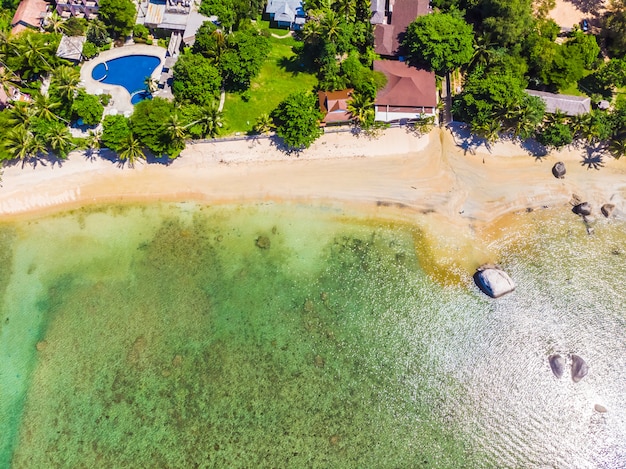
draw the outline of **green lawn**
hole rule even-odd
[[[318,82],[315,75],[305,71],[300,65],[291,49],[292,38],[280,40],[272,39],[272,49],[258,77],[252,81],[250,89],[250,98],[248,102],[244,102],[239,94],[228,93],[223,111],[226,128],[225,133],[230,134],[239,132],[245,133],[251,130],[257,117],[264,113],[269,113],[286,97],[291,93],[302,90],[312,90]]]

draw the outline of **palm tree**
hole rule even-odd
[[[80,74],[78,70],[70,66],[60,66],[54,71],[51,82],[51,86],[53,86],[57,89],[62,100],[69,103],[73,100],[80,87],[79,85],[80,81]]]
[[[35,117],[35,111],[34,107],[27,104],[28,103],[19,102],[14,105],[9,111],[9,116],[8,123],[13,126],[17,126],[21,125],[25,127],[29,126],[31,122],[33,117]]]
[[[16,158],[23,160],[35,156],[39,153],[45,151],[45,145],[28,130],[22,125],[18,125],[7,132],[5,139],[5,149]]]
[[[202,107],[200,117],[194,121],[186,125],[185,129],[197,124],[201,127],[201,133],[206,137],[214,138],[218,135],[220,130],[223,125],[222,120],[222,114],[219,110],[219,106],[217,102],[213,101],[211,103]]]
[[[563,111],[557,110],[556,112],[552,113],[546,113],[544,117],[544,124],[548,125],[558,123],[565,123],[567,116]]]
[[[353,0],[336,0],[333,4],[334,9],[339,15],[344,17],[347,20],[353,19],[356,14],[356,2]]]
[[[479,66],[486,66],[493,60],[495,53],[494,48],[495,44],[491,40],[489,33],[483,33],[474,37],[473,50],[474,48],[473,55],[467,68],[471,70]]]
[[[50,49],[50,44],[46,42],[45,35],[37,35],[28,31],[26,31],[20,35],[16,44],[16,53],[23,58],[28,69],[25,73],[28,75],[33,74],[37,74],[43,71],[49,71],[53,69],[52,65],[48,62],[47,58],[53,55]]]
[[[272,118],[266,113],[262,113],[257,119],[253,127],[254,132],[261,134],[265,134],[271,131],[274,126]]]
[[[118,156],[121,162],[127,161],[130,168],[132,168],[137,160],[144,158],[144,155],[141,142],[131,133],[127,138],[122,144],[120,149],[118,153]]]
[[[609,140],[608,145],[608,150],[614,158],[618,159],[622,156],[626,155],[626,132],[619,134],[615,135]]]
[[[64,20],[55,10],[46,20],[47,23],[46,30],[56,33],[60,33],[64,32],[65,28],[64,24]]]
[[[48,95],[37,94],[34,100],[34,104],[33,108],[34,116],[48,121],[52,121],[61,118],[53,111],[60,107],[60,103],[52,100]]]
[[[499,133],[501,130],[501,126],[500,122],[496,119],[492,119],[478,124],[473,127],[472,130],[474,132],[485,139],[488,144],[495,143],[499,138]]]
[[[184,141],[187,136],[187,129],[190,125],[185,126],[180,120],[178,114],[174,113],[169,116],[167,121],[164,125],[165,133],[169,139],[175,146],[184,145]]]
[[[108,42],[109,38],[106,26],[101,20],[97,19],[93,20],[90,20],[87,28],[86,35],[88,41],[93,43],[97,46],[102,46]]]
[[[590,144],[594,137],[593,126],[593,117],[591,113],[586,113],[572,117],[571,121],[571,125],[573,133],[576,138],[581,138],[586,139]]]
[[[338,15],[332,10],[326,10],[320,22],[321,32],[328,42],[335,42],[340,34],[341,28],[340,19]]]
[[[65,159],[68,155],[69,152],[74,145],[70,131],[65,125],[61,125],[57,126],[53,126],[46,135],[46,138],[51,148],[60,158]]]
[[[375,113],[374,112],[374,103],[372,99],[369,95],[355,92],[347,103],[347,109],[356,124],[361,127],[368,127],[374,120]]]
[[[146,76],[144,80],[145,90],[149,93],[151,94],[157,91],[159,83],[159,81],[151,76]]]

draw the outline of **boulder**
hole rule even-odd
[[[566,169],[564,163],[559,161],[554,165],[552,169],[552,173],[555,178],[563,179],[566,173]]]
[[[508,274],[497,266],[493,265],[483,265],[477,269],[477,271],[474,275],[474,280],[476,284],[484,293],[493,298],[498,298],[515,290],[516,286],[515,284]]]
[[[606,413],[608,409],[600,404],[595,404],[594,406],[594,410],[600,413]]]
[[[556,378],[561,378],[564,372],[565,366],[565,361],[563,357],[559,354],[554,354],[549,357],[549,361],[550,367],[552,371]]]
[[[589,368],[585,361],[577,355],[573,354],[571,356],[572,363],[571,364],[571,370],[572,380],[576,383],[583,379],[587,375]]]
[[[592,211],[591,207],[588,202],[584,202],[578,204],[573,207],[572,212],[580,216],[586,216],[590,215]]]
[[[615,208],[615,206],[616,205],[607,203],[607,204],[602,205],[601,210],[602,214],[606,217],[609,218],[612,214]]]
[[[258,248],[263,249],[269,249],[271,244],[270,239],[266,236],[260,236],[256,239],[255,243]]]

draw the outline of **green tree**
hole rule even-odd
[[[471,61],[474,52],[473,43],[473,28],[458,15],[436,12],[431,14],[418,17],[415,21],[408,26],[403,44],[408,49],[408,57],[411,63],[416,65],[425,64],[438,73],[443,74]]]
[[[50,121],[54,120],[58,118],[56,111],[61,105],[58,101],[55,101],[46,95],[39,94],[35,95],[33,104],[34,104],[33,108],[34,116],[42,119]]]
[[[33,134],[23,126],[21,125],[13,128],[6,134],[4,145],[7,152],[15,158],[22,160],[36,156],[45,150],[45,146],[41,140],[35,138]]]
[[[129,167],[134,167],[135,163],[139,160],[145,158],[142,145],[140,140],[136,138],[132,133],[129,133],[123,141],[121,142],[117,152],[119,158],[121,162],[128,162]]]
[[[142,144],[157,156],[166,155],[172,159],[177,157],[185,146],[180,146],[180,141],[172,138],[172,133],[164,124],[170,120],[172,115],[177,113],[174,104],[169,101],[162,98],[157,97],[151,100],[145,100],[140,102],[136,105],[133,113],[130,119],[132,132],[135,137],[139,139]]]
[[[223,31],[211,22],[206,20],[200,27],[195,36],[195,40],[192,51],[197,54],[201,54],[205,57],[212,60],[214,65],[220,64],[222,54],[226,49],[226,36]]]
[[[51,94],[59,97],[62,102],[71,105],[80,88],[80,72],[76,68],[69,66],[60,66],[53,72],[50,86]]]
[[[83,123],[90,126],[98,124],[102,118],[104,107],[101,103],[99,97],[83,92],[79,92],[72,105],[72,113],[74,119],[82,119]]]
[[[554,122],[546,125],[538,132],[536,137],[538,142],[548,148],[554,148],[559,149],[572,143],[573,139],[572,133],[570,128],[567,124],[560,122]]]
[[[110,40],[106,26],[100,19],[93,19],[89,21],[86,33],[87,42],[88,41],[94,44],[98,47],[101,47],[106,44]]]
[[[534,21],[532,11],[532,0],[482,0],[478,2],[478,10],[482,20],[480,23],[483,30],[488,33],[503,46],[511,46],[519,43],[521,39],[527,36],[531,31],[534,25]]]
[[[621,158],[622,156],[626,155],[626,132],[621,134],[617,134],[611,138],[608,142],[608,150],[613,157],[617,159]]]
[[[355,92],[347,104],[347,109],[350,113],[356,125],[364,129],[369,128],[374,122],[375,115],[374,108],[374,102],[371,96]]]
[[[227,51],[222,55],[221,62],[222,77],[225,88],[231,90],[242,90],[248,88],[251,80],[257,76],[270,50],[270,45],[268,39],[263,36],[259,35],[257,31],[253,29],[246,29],[230,34],[227,38]]]
[[[67,36],[80,36],[84,35],[88,27],[88,23],[86,19],[73,16],[66,20],[63,26],[64,31]]]
[[[626,0],[609,0],[605,13],[602,18],[602,35],[606,40],[608,50],[613,57],[622,58],[626,55]]]
[[[290,95],[278,105],[278,106],[272,113],[272,117],[276,127],[276,134],[281,137],[288,148],[298,150],[309,147],[321,134],[320,123],[322,116],[318,108],[318,103],[316,98],[312,93],[304,92],[298,92]]]
[[[210,60],[198,54],[195,54],[190,51],[185,51],[179,58],[173,70],[173,80],[172,89],[173,93],[177,99],[186,102],[196,103],[202,105],[207,104],[218,97],[221,86],[221,77],[217,68],[213,66]]]
[[[98,14],[100,19],[106,26],[111,36],[116,37],[126,37],[131,31],[135,21],[136,11],[134,3],[130,0],[100,0],[99,5],[99,10]]]
[[[45,136],[47,143],[53,152],[62,159],[68,158],[67,157],[74,145],[70,131],[64,123],[54,120],[48,128]]]
[[[198,112],[191,123],[186,126],[190,128],[194,127],[198,128],[200,137],[205,137],[214,138],[218,136],[223,125],[222,118],[222,114],[219,110],[219,106],[217,101],[212,101],[198,108]]]
[[[101,144],[105,147],[117,152],[121,149],[131,133],[129,120],[124,115],[107,115],[104,119],[102,124],[103,128],[101,138]]]
[[[253,132],[260,134],[266,134],[270,132],[274,127],[273,122],[269,114],[263,112],[256,120],[253,126]]]

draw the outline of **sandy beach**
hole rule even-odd
[[[87,158],[84,153],[76,152],[60,164],[17,165],[5,168],[0,193],[0,212],[4,219],[54,211],[95,203],[112,202],[193,200],[209,204],[250,203],[268,201],[325,204],[354,205],[407,221],[428,216],[462,227],[486,227],[505,214],[545,207],[568,207],[573,194],[592,204],[597,215],[602,204],[610,202],[625,212],[626,178],[626,162],[607,157],[588,156],[585,149],[572,147],[541,158],[535,157],[516,143],[502,141],[488,149],[483,145],[469,147],[460,134],[436,128],[427,136],[418,137],[400,128],[392,128],[376,139],[354,136],[346,132],[325,134],[311,147],[297,156],[283,153],[268,139],[189,144],[180,157],[169,165],[140,163],[133,168],[121,167],[115,162],[102,158]],[[555,179],[550,172],[555,161],[565,161],[567,172],[565,179]]]

